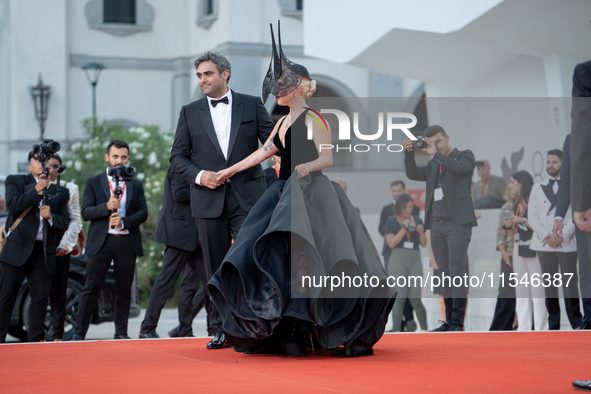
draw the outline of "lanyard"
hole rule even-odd
[[[485,197],[487,196],[488,191],[490,182],[492,178],[492,176],[488,179],[485,190],[483,192],[483,187],[482,180],[480,183],[481,194]]]
[[[527,203],[523,204],[525,205],[518,204],[518,205],[515,211],[516,216],[522,217],[520,216],[525,213],[525,211],[527,208]],[[516,232],[518,230],[518,226],[516,223],[515,228]],[[523,206],[523,209],[519,209],[522,208]]]
[[[279,166],[275,165],[277,166],[274,166],[275,171],[278,178],[279,178],[280,170]]]
[[[407,228],[406,230],[406,237],[408,241],[410,241],[411,235],[411,234],[408,230]],[[404,228],[400,219],[400,217],[397,217],[397,221],[398,221],[402,228]]]
[[[114,190],[112,186],[111,181],[109,181],[109,186],[112,194],[114,194]],[[122,189],[122,193],[121,195],[122,197],[124,193],[126,188],[126,183],[125,181]]]

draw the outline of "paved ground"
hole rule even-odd
[[[162,312],[157,331],[162,338],[168,338],[168,331],[174,328],[178,325],[178,313],[176,308],[165,308]],[[106,322],[98,325],[91,324],[86,339],[92,340],[105,339],[112,339],[114,335],[114,322]],[[193,332],[196,337],[203,337],[207,336],[206,321],[206,313],[204,309],[195,319],[193,325]],[[138,317],[129,320],[128,333],[131,338],[138,338],[141,323],[145,313],[145,309],[143,309]],[[15,337],[7,336],[7,342],[16,342]]]

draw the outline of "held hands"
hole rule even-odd
[[[120,200],[116,198],[114,194],[112,195],[111,195],[109,200],[107,203],[107,208],[112,211],[113,211],[117,210],[120,206]]]
[[[552,248],[556,248],[560,247],[563,241],[562,237],[557,237],[552,234],[548,234],[544,239],[543,241],[543,245],[547,245],[546,244]]]
[[[51,215],[50,206],[46,205],[44,205],[40,207],[40,216],[48,220],[51,220]]]
[[[114,227],[117,228],[121,228],[123,227],[122,223],[122,219],[118,214],[117,212],[112,213],[109,220],[109,225]]]
[[[204,171],[201,177],[201,185],[202,185],[210,189],[215,189],[225,183],[225,179],[222,179],[218,177],[219,172],[218,174],[212,171]],[[222,170],[221,172],[225,171],[226,170]]]
[[[216,181],[222,181],[222,184],[226,180],[232,177],[235,173],[235,171],[230,167],[215,173],[216,179]],[[202,178],[202,184],[203,182],[203,176]]]
[[[67,251],[61,248],[57,248],[56,255],[57,257],[61,257],[67,254]]]

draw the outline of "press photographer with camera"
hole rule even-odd
[[[440,125],[434,125],[427,128],[422,139],[415,141],[408,138],[404,138],[406,176],[411,180],[426,181],[425,218],[425,229],[430,229],[432,249],[439,269],[443,274],[453,277],[466,275],[468,267],[467,252],[471,237],[472,227],[477,225],[471,194],[471,180],[475,165],[475,159],[472,151],[453,149],[449,142],[450,137]],[[438,328],[432,331],[463,331],[465,310],[467,301],[468,288],[464,286],[451,286],[445,281],[442,288],[446,312],[446,321]],[[417,167],[415,160],[415,149],[419,149],[431,155],[432,159],[424,167]]]
[[[31,301],[28,312],[29,322],[27,329],[28,342],[45,341],[44,324],[48,297],[52,280],[56,270],[56,251],[58,244],[58,236],[67,229],[70,221],[67,205],[69,198],[68,189],[51,184],[48,178],[49,171],[48,164],[49,157],[60,149],[60,144],[51,140],[46,140],[41,145],[35,145],[28,155],[30,175],[9,175],[5,182],[7,207],[9,212],[5,228],[8,234],[0,255],[0,343],[5,342],[15,302],[24,279],[28,278]]]
[[[114,140],[108,145],[105,159],[108,164],[106,171],[88,179],[84,191],[81,211],[83,220],[90,221],[86,251],[87,257],[86,280],[80,299],[77,317],[77,325],[73,340],[83,340],[87,333],[98,295],[103,284],[112,261],[114,262],[115,296],[115,339],[129,339],[127,330],[131,297],[131,290],[135,269],[136,256],[143,256],[140,230],[139,226],[147,220],[148,214],[142,182],[133,178],[134,168],[126,166],[129,160],[129,145],[123,140]]]

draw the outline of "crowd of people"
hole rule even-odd
[[[243,353],[281,353],[297,357],[324,348],[344,356],[370,355],[392,312],[393,331],[414,330],[413,309],[421,329],[428,331],[426,310],[421,300],[421,289],[415,286],[346,286],[329,295],[326,289],[305,286],[296,279],[309,275],[370,275],[385,284],[389,276],[423,276],[420,248],[429,248],[431,264],[441,276],[462,277],[468,275],[468,251],[473,227],[477,225],[476,209],[501,208],[497,233],[497,248],[501,255],[501,272],[507,277],[549,277],[552,286],[501,285],[491,330],[560,329],[559,287],[563,295],[566,312],[572,329],[591,329],[588,238],[590,227],[588,174],[580,174],[581,146],[588,146],[585,133],[575,132],[567,137],[563,149],[548,150],[546,165],[548,179],[535,184],[527,171],[515,171],[508,180],[492,175],[488,160],[476,161],[473,152],[452,147],[449,133],[439,124],[427,127],[421,147],[408,137],[403,141],[407,179],[426,183],[424,220],[400,180],[391,183],[393,202],[383,207],[378,230],[384,239],[381,261],[358,213],[347,197],[345,181],[331,182],[321,171],[332,166],[332,152],[318,146],[332,142],[328,123],[312,122],[312,139],[307,139],[306,115],[320,115],[305,102],[316,91],[316,84],[304,66],[289,61],[273,38],[273,58],[263,85],[263,100],[228,89],[232,66],[225,57],[209,51],[194,61],[200,88],[206,96],[181,108],[164,187],[164,199],[154,239],[166,245],[161,272],[152,290],[138,337],[156,339],[160,314],[180,275],[184,278],[179,303],[179,325],[172,335],[192,337],[191,321],[203,306],[208,314],[209,349],[233,348]],[[125,140],[111,140],[105,152],[106,169],[87,180],[80,206],[77,185],[59,180],[62,161],[59,155],[34,148],[28,155],[30,175],[10,175],[6,180],[9,235],[0,255],[0,342],[5,340],[18,289],[26,276],[31,292],[28,341],[45,341],[44,320],[49,296],[52,312],[51,337],[55,342],[63,338],[65,299],[70,253],[78,253],[82,220],[90,222],[85,252],[88,257],[85,284],[79,302],[74,340],[84,340],[106,273],[113,262],[115,285],[115,339],[128,339],[128,321],[136,257],[143,255],[140,227],[149,216],[142,183],[126,170],[131,153]],[[442,321],[436,332],[463,331],[469,290],[466,284],[452,286],[444,281],[436,290],[441,296]],[[278,105],[289,107],[289,112],[274,125],[264,105],[270,93],[276,96]],[[424,167],[416,164],[415,153],[418,148],[432,157]],[[260,164],[273,156],[275,164],[264,172]],[[558,275],[573,274],[571,282],[553,280]],[[573,104],[573,114],[589,110]],[[475,167],[480,179],[471,184]],[[583,301],[583,315],[579,305],[579,290]]]

